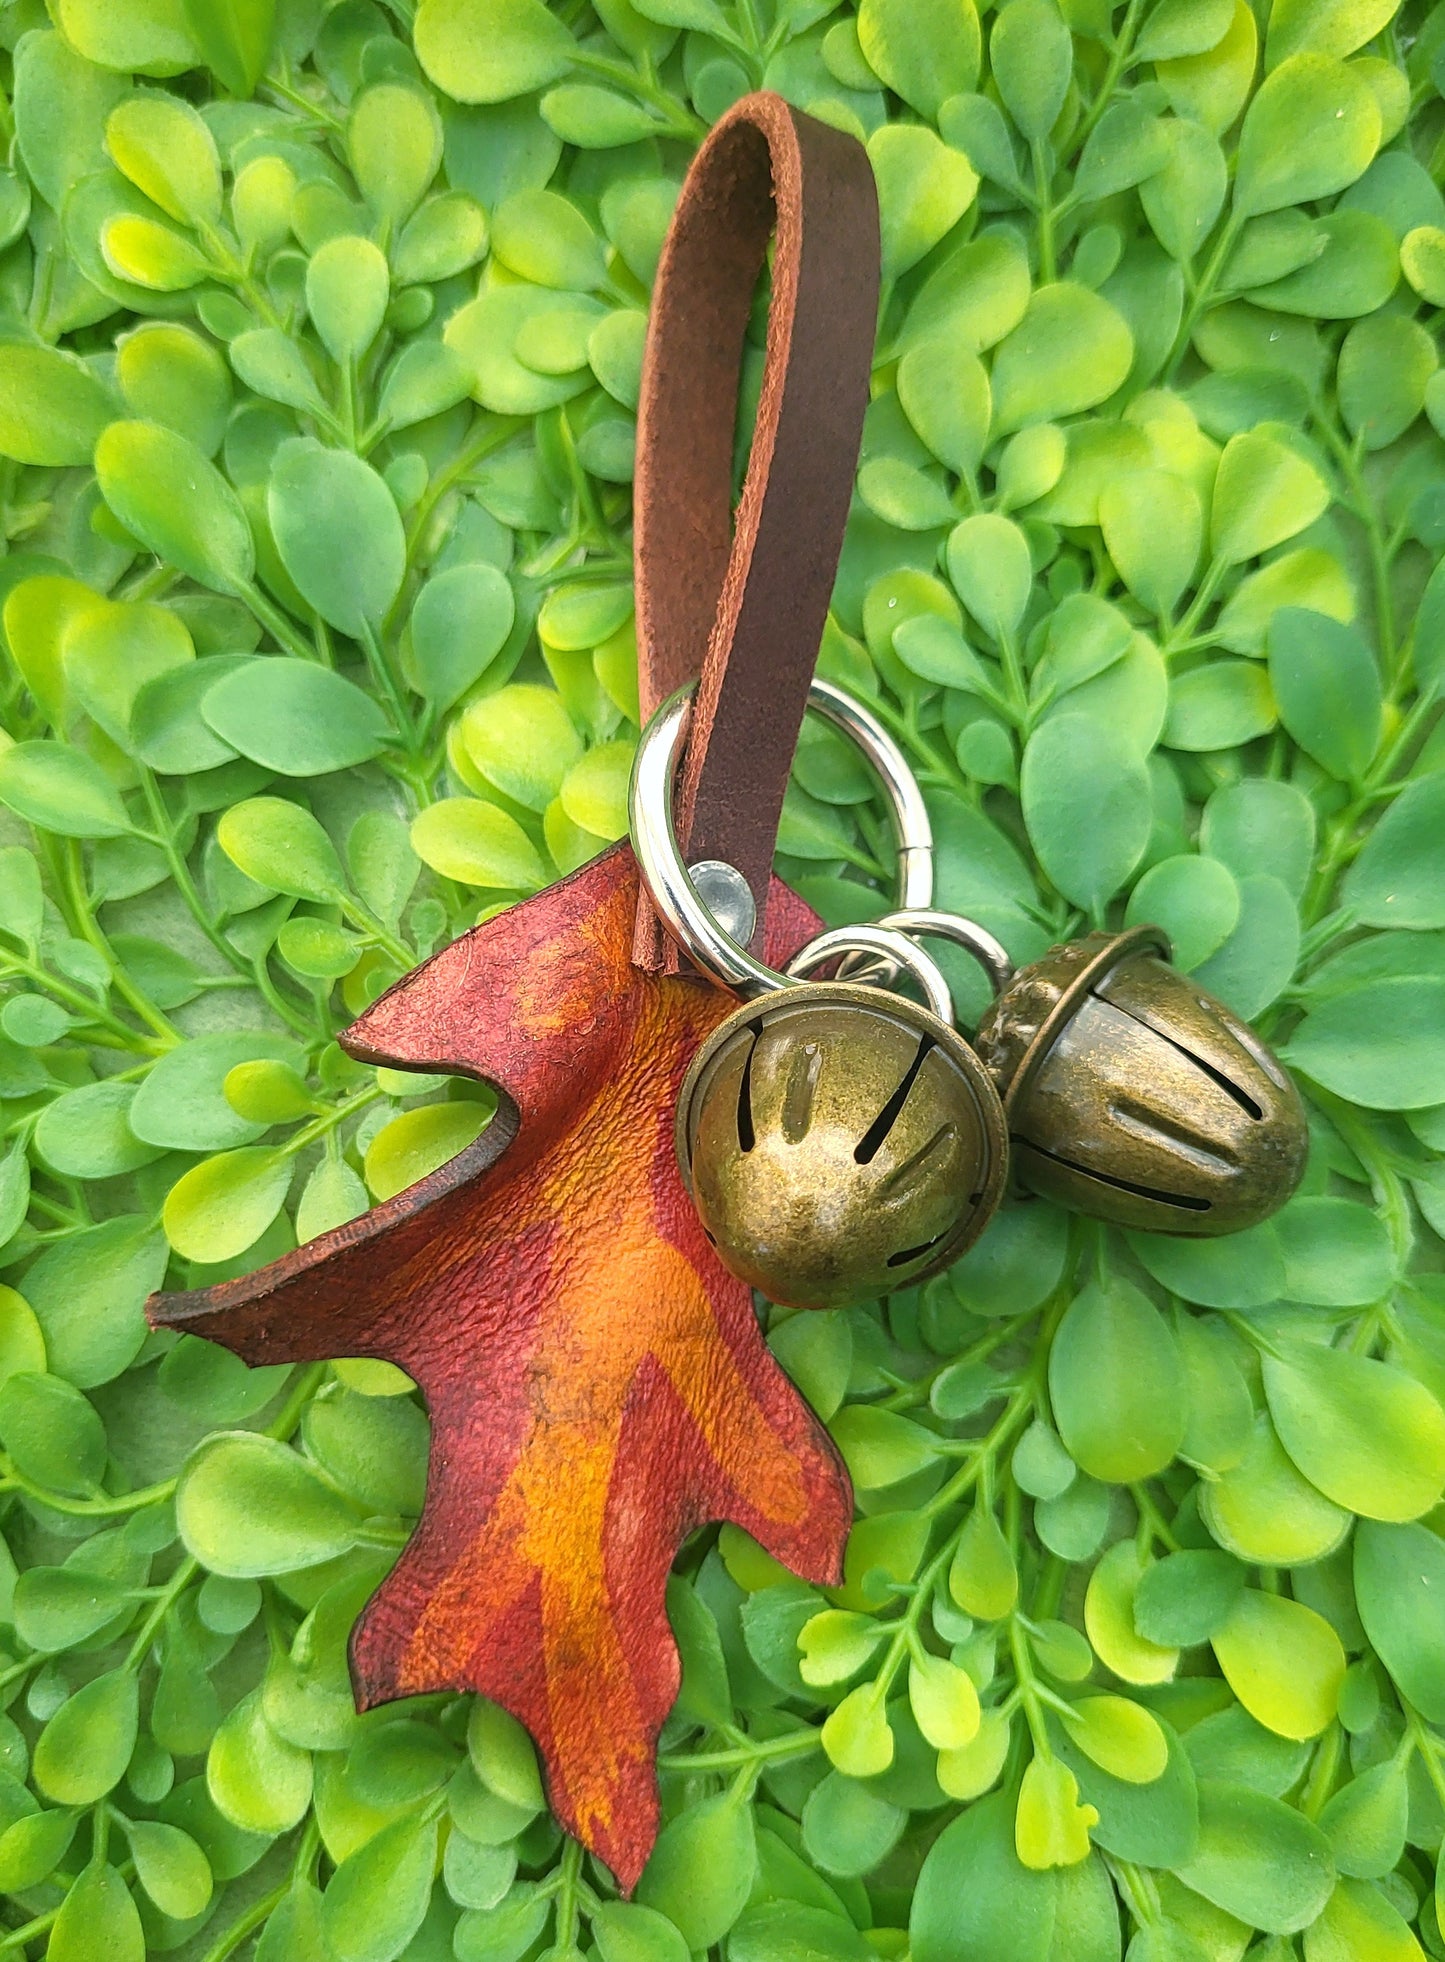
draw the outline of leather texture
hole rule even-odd
[[[536,1740],[556,1814],[632,1890],[658,1830],[655,1742],[681,1679],[663,1597],[678,1544],[708,1519],[731,1519],[808,1581],[837,1584],[852,1510],[848,1477],[826,1432],[766,1349],[749,1289],[722,1266],[683,1187],[672,1136],[679,1086],[694,1052],[734,1005],[726,993],[692,978],[640,973],[629,956],[639,881],[626,843],[551,888],[474,929],[399,982],[341,1037],[348,1052],[367,1062],[480,1076],[498,1086],[502,1107],[473,1145],[416,1185],[252,1274],[204,1289],[151,1297],[150,1321],[220,1342],[253,1365],[366,1355],[396,1361],[421,1385],[433,1427],[426,1505],[416,1531],[355,1626],[350,1657],[359,1708],[439,1689],[483,1691],[519,1717]],[[819,924],[794,893],[776,886],[766,958],[785,961]]]
[[[686,858],[724,858],[746,876],[759,910],[753,949],[760,949],[778,819],[841,551],[867,402],[880,282],[877,198],[868,155],[855,139],[795,110],[774,93],[746,96],[716,125],[694,160],[677,204],[655,285],[639,407],[635,545],[641,712],[644,719],[683,683],[700,681],[674,814]],[[741,361],[758,278],[775,234],[765,366],[747,470],[734,521],[732,484]],[[678,959],[643,898],[633,952],[640,966],[677,971]]]

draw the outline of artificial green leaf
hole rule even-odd
[[[750,1809],[733,1794],[724,1793],[705,1799],[678,1816],[660,1834],[638,1887],[639,1904],[663,1914],[678,1927],[690,1949],[707,1948],[728,1932],[748,1899],[757,1867],[756,1838]]]
[[[443,1165],[476,1139],[492,1114],[488,1105],[472,1101],[420,1107],[396,1116],[376,1134],[367,1149],[364,1164],[366,1182],[378,1199],[387,1199]]]
[[[104,1956],[107,1962],[144,1962],[147,1946],[141,1918],[121,1874],[111,1865],[93,1860],[83,1871],[63,1901],[50,1932],[46,1953],[55,1962],[90,1962],[91,1957]]]
[[[119,837],[133,829],[123,802],[99,766],[83,752],[58,742],[37,740],[12,744],[0,752],[0,802],[41,830],[65,837],[96,838]]]
[[[1373,1649],[1409,1701],[1434,1725],[1445,1720],[1445,1634],[1437,1611],[1440,1585],[1445,1585],[1445,1551],[1439,1538],[1423,1526],[1363,1523],[1355,1535],[1354,1580],[1359,1613]]]
[[[181,100],[158,94],[137,94],[118,106],[106,125],[106,145],[119,170],[159,208],[181,224],[212,227],[220,216],[221,186],[220,162],[213,137],[200,115]]]
[[[1187,972],[1197,968],[1223,945],[1240,921],[1241,897],[1238,883],[1228,867],[1219,860],[1202,854],[1180,854],[1152,865],[1132,890],[1126,913],[1126,925],[1149,923],[1161,927],[1170,940],[1174,964]]]
[[[1343,899],[1363,925],[1423,929],[1445,926],[1445,790],[1445,779],[1436,774],[1406,786],[1400,795],[1387,806],[1345,877]]]
[[[100,434],[114,416],[114,402],[101,376],[77,357],[55,349],[9,342],[0,345],[0,454],[29,465],[62,466],[88,463]]]
[[[979,180],[966,155],[938,139],[931,129],[916,125],[884,124],[869,138],[869,154],[878,184],[885,274],[892,278],[909,269],[950,232],[974,200]]]
[[[990,38],[990,57],[996,83],[1006,108],[1024,137],[1031,142],[1041,141],[1048,135],[1062,107],[1072,71],[1073,49],[1067,26],[1052,0],[1014,0],[998,14]]]
[[[1354,182],[1369,164],[1380,142],[1381,124],[1379,108],[1367,85],[1345,64],[1327,53],[1299,52],[1283,60],[1266,79],[1252,101],[1241,128],[1234,197],[1236,211],[1246,214],[1266,212],[1328,196]]]
[[[857,22],[858,45],[869,66],[881,81],[923,116],[932,119],[948,97],[976,86],[981,54],[981,34],[973,0],[932,0],[925,7],[903,6],[899,0],[861,0]]]
[[[1008,433],[1025,425],[1074,415],[1107,399],[1124,382],[1133,358],[1133,339],[1125,319],[1107,300],[1074,281],[1062,281],[1036,289],[1020,322],[1003,341],[995,354],[992,375],[995,433]],[[1011,8],[1032,4],[1034,0],[1011,0]]]
[[[1445,1413],[1427,1388],[1393,1365],[1314,1343],[1292,1343],[1264,1360],[1264,1378],[1275,1428],[1296,1465],[1328,1498],[1366,1517],[1403,1522],[1430,1510],[1445,1487]]]
[[[115,1787],[123,1774],[135,1744],[138,1722],[139,1688],[135,1671],[122,1668],[100,1674],[72,1694],[48,1721],[35,1746],[34,1775],[41,1792],[59,1804],[75,1806],[91,1805]]]
[[[428,807],[412,824],[411,845],[421,860],[446,876],[465,884],[509,891],[537,890],[546,880],[546,869],[535,845],[514,818],[497,806],[476,798],[449,798]]]
[[[1138,1633],[1132,1605],[1146,1569],[1135,1546],[1126,1540],[1112,1546],[1091,1575],[1085,1601],[1085,1626],[1094,1650],[1109,1669],[1123,1681],[1140,1685],[1169,1681],[1178,1665],[1178,1649],[1171,1645],[1157,1644]]]
[[[1129,472],[1106,487],[1099,501],[1099,520],[1109,552],[1131,592],[1153,613],[1162,618],[1171,614],[1195,571],[1203,537],[1203,514],[1198,495],[1190,483],[1166,471]]]
[[[582,754],[582,743],[558,693],[538,686],[516,684],[479,699],[468,710],[462,720],[462,740],[475,767],[500,791],[533,811],[542,810],[560,790],[567,772]]]
[[[1313,1008],[1287,1044],[1287,1057],[1303,1072],[1324,1087],[1366,1108],[1412,1110],[1445,1102],[1445,1061],[1436,1038],[1445,1010],[1445,979],[1421,976],[1395,976],[1369,982],[1343,992]]]
[[[277,0],[183,0],[187,25],[203,57],[226,88],[237,97],[250,97],[264,72],[276,30]]]
[[[1218,1543],[1239,1560],[1266,1565],[1306,1565],[1335,1550],[1349,1529],[1350,1515],[1327,1498],[1305,1479],[1285,1452],[1266,1413],[1257,1417],[1244,1451],[1201,1495],[1201,1513],[1209,1530]]]
[[[1241,1786],[1203,1782],[1200,1788],[1200,1835],[1197,1851],[1179,1874],[1189,1888],[1248,1926],[1275,1934],[1291,1934],[1313,1922],[1329,1897],[1335,1875],[1328,1842],[1317,1827],[1281,1801]]]
[[[1319,1734],[1334,1719],[1346,1660],[1337,1634],[1323,1618],[1299,1601],[1246,1588],[1211,1639],[1217,1661],[1240,1702],[1259,1723],[1278,1735],[1301,1740]]]
[[[1148,778],[1141,759],[1129,741],[1104,722],[1087,715],[1068,713],[1052,717],[1030,738],[1022,758],[1021,795],[1030,838],[1046,872],[1061,892],[1079,904],[1097,912],[1127,879],[1143,855],[1152,822]]]
[[[188,1548],[210,1571],[239,1578],[287,1572],[332,1558],[354,1544],[362,1513],[343,1493],[295,1451],[273,1440],[246,1432],[218,1432],[202,1443],[187,1462],[177,1495],[177,1520]]]
[[[265,797],[246,800],[227,811],[217,829],[222,849],[244,874],[266,888],[309,900],[324,901],[335,897],[345,886],[339,859],[322,825],[302,806],[279,798]]]
[[[448,708],[473,685],[505,644],[513,623],[515,604],[511,588],[503,575],[490,565],[470,564],[438,573],[424,585],[414,605],[410,627],[413,664],[421,692],[441,708]]]
[[[111,424],[100,437],[94,457],[100,490],[119,522],[150,551],[202,585],[221,593],[242,593],[250,584],[255,561],[250,529],[234,490],[195,445],[182,435],[155,422],[123,421]]]
[[[1183,1438],[1186,1418],[1182,1364],[1172,1330],[1144,1294],[1123,1280],[1088,1287],[1072,1301],[1054,1337],[1049,1364],[1050,1396],[1061,1437],[1075,1461],[1092,1476],[1107,1482],[1133,1483],[1158,1473],[1171,1461]]]
[[[1055,1883],[1051,1875],[1024,1866],[1015,1849],[1013,1802],[1002,1795],[968,1807],[951,1821],[930,1850],[919,1876],[910,1916],[910,1950],[919,1962],[1049,1962],[1056,1909]]]
[[[398,594],[405,569],[406,548],[400,516],[385,482],[361,459],[309,445],[297,445],[284,454],[272,476],[268,494],[269,519],[284,566],[308,604],[337,630],[359,637],[375,633]]]
[[[575,43],[564,25],[538,0],[423,0],[415,22],[416,53],[428,75],[444,93],[461,102],[498,102],[533,91],[559,78],[569,67]]]
[[[1252,431],[1232,437],[1221,456],[1214,487],[1210,524],[1210,547],[1215,557],[1230,565],[1253,558],[1296,535],[1317,518],[1329,502],[1329,488],[1317,470],[1279,437],[1263,431]]]

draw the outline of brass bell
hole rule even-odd
[[[1050,952],[1020,972],[987,1012],[976,1034],[976,1047],[1003,1095],[1015,1172],[1024,1186],[1063,1205],[1134,1229],[1197,1237],[1223,1235],[1254,1225],[1282,1207],[1300,1181],[1309,1142],[1301,1098],[1281,1065],[1247,1025],[1168,963],[1169,941],[1156,927],[1140,927],[1121,934],[1095,932]]]
[[[992,1082],[971,1049],[942,1021],[904,998],[864,986],[829,981],[785,989],[744,1005],[719,1026],[694,1060],[681,1090],[676,1135],[679,1162],[708,1236],[727,1268],[775,1302],[801,1308],[832,1308],[914,1285],[957,1259],[980,1235],[999,1202],[1006,1175],[1007,1140],[1002,1109]]]

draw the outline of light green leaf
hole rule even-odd
[[[203,1161],[184,1174],[168,1193],[163,1210],[164,1229],[172,1247],[186,1258],[214,1264],[236,1258],[259,1239],[278,1214],[289,1190],[293,1168],[292,1160],[280,1151],[256,1147],[244,1147]]]
[[[1399,0],[1277,0],[1270,13],[1266,51],[1267,62],[1272,68],[1295,54],[1306,50],[1339,57],[1350,56],[1381,32],[1398,12]]]
[[[997,16],[990,38],[990,54],[994,79],[1005,107],[1023,136],[1031,142],[1045,140],[1059,115],[1072,74],[1073,47],[1069,29],[1053,0],[1010,0]]]
[[[344,889],[344,876],[333,846],[319,822],[301,806],[282,799],[266,797],[247,800],[223,814],[217,833],[223,850],[242,872],[262,886],[312,900],[328,900]]]
[[[1189,853],[1162,860],[1148,869],[1131,894],[1126,913],[1126,925],[1151,924],[1160,926],[1169,937],[1174,964],[1185,972],[1193,971],[1219,949],[1235,929],[1241,914],[1240,888],[1230,869],[1215,858]]]
[[[117,168],[166,214],[185,225],[213,226],[219,217],[221,198],[221,164],[211,132],[197,111],[175,97],[158,94],[138,94],[116,107],[106,126],[106,145]]]
[[[1228,566],[1256,557],[1294,536],[1318,518],[1331,501],[1329,487],[1317,470],[1279,437],[1264,431],[1252,431],[1232,437],[1221,456],[1215,481],[1210,523],[1210,548],[1215,557]]]
[[[1278,1354],[1264,1358],[1264,1380],[1272,1418],[1283,1445],[1304,1475],[1333,1501],[1364,1517],[1404,1523],[1430,1510],[1445,1489],[1445,1413],[1427,1388],[1395,1366],[1317,1343],[1278,1343]]]
[[[1182,1361],[1172,1330],[1143,1292],[1117,1278],[1108,1286],[1090,1285],[1072,1301],[1060,1324],[1050,1352],[1049,1385],[1055,1420],[1072,1459],[1092,1476],[1106,1482],[1132,1483],[1155,1475],[1171,1462],[1183,1439],[1186,1421],[1185,1382]]]
[[[119,1962],[145,1962],[147,1943],[140,1916],[122,1876],[113,1866],[93,1861],[85,1867],[64,1898],[52,1926],[46,1952],[49,1962]]]
[[[1387,806],[1346,875],[1341,897],[1363,925],[1421,930],[1445,927],[1445,778],[1438,773],[1411,784]]]
[[[1286,1059],[1328,1090],[1370,1109],[1415,1110],[1445,1102],[1445,1054],[1437,1038],[1445,1013],[1445,977],[1393,976],[1365,983],[1317,1004],[1295,1031],[1285,1049]]]
[[[677,1926],[691,1950],[705,1949],[726,1935],[747,1902],[757,1869],[757,1845],[751,1808],[727,1792],[704,1798],[671,1820],[660,1833],[636,1892],[639,1903],[664,1915]]]
[[[1025,425],[1075,415],[1106,400],[1127,378],[1134,356],[1133,337],[1124,318],[1108,300],[1075,282],[1065,280],[1036,289],[1022,320],[1003,341],[995,354],[992,375],[995,434],[1006,434]],[[1011,0],[1011,10],[1032,0]]]
[[[365,1179],[376,1200],[388,1199],[441,1167],[476,1140],[489,1120],[492,1108],[484,1102],[466,1101],[428,1105],[399,1114],[382,1127],[366,1150],[364,1165]]]
[[[973,202],[979,180],[967,157],[940,140],[931,129],[916,125],[884,124],[869,138],[868,151],[878,185],[884,277],[894,279],[926,255],[950,231]]]
[[[981,34],[974,0],[882,0],[861,0],[857,21],[858,44],[867,63],[880,80],[925,118],[934,119],[944,99],[977,85],[981,53]]]
[[[1245,1787],[1204,1781],[1200,1789],[1200,1834],[1196,1853],[1179,1872],[1187,1887],[1248,1926],[1276,1934],[1293,1934],[1313,1921],[1328,1900],[1335,1878],[1328,1841],[1315,1825],[1283,1801]]]
[[[250,97],[265,70],[275,33],[277,0],[183,0],[186,22],[200,52],[224,87],[238,98]]]
[[[385,256],[370,239],[345,234],[328,239],[315,250],[307,266],[306,283],[307,312],[332,361],[343,366],[360,360],[380,332],[390,292],[390,274]],[[318,492],[322,483],[330,483],[333,495],[345,494],[338,488],[348,481],[336,471],[329,481],[314,475],[305,481]],[[342,462],[338,453],[324,453]]]
[[[1372,1647],[1405,1696],[1431,1725],[1445,1722],[1445,1626],[1438,1612],[1441,1588],[1445,1586],[1445,1544],[1425,1526],[1364,1523],[1355,1532],[1354,1583],[1360,1617]]]
[[[1147,771],[1133,746],[1115,730],[1090,716],[1068,713],[1052,717],[1030,738],[1024,753],[1020,791],[1029,837],[1048,876],[1067,898],[1096,911],[1123,885],[1143,855],[1153,821]]]
[[[1362,78],[1330,53],[1304,52],[1291,55],[1275,68],[1252,99],[1240,133],[1234,196],[1235,211],[1246,216],[1328,197],[1356,181],[1375,155],[1381,137],[1381,117],[1376,99]]]
[[[418,856],[437,871],[464,884],[508,891],[537,891],[548,876],[540,853],[516,820],[500,808],[477,798],[448,798],[428,807],[412,822],[411,843]]]
[[[88,464],[101,432],[115,415],[114,401],[102,378],[86,363],[61,350],[12,342],[0,344],[0,454],[29,465],[60,466]]]
[[[1127,473],[1105,486],[1099,501],[1099,519],[1109,553],[1130,591],[1156,616],[1170,616],[1195,573],[1203,537],[1203,514],[1198,495],[1190,484],[1170,472],[1150,470]]]
[[[422,0],[414,25],[415,50],[424,70],[437,87],[460,103],[500,103],[543,87],[565,75],[576,47],[566,27],[541,0]]]
[[[1012,641],[1018,630],[1028,601],[1032,580],[1032,565],[1027,538],[1016,523],[999,515],[981,514],[967,518],[955,527],[948,540],[947,559],[951,581],[965,607],[996,642]]]
[[[391,493],[379,475],[358,457],[301,443],[285,451],[272,475],[267,497],[270,520],[280,557],[306,602],[338,631],[360,637],[377,631],[400,590],[406,567],[406,545],[401,519]]]
[[[123,836],[133,828],[119,794],[96,763],[82,751],[54,741],[38,740],[16,743],[0,751],[0,802],[41,830],[65,837],[100,838]]]
[[[385,747],[392,731],[379,705],[356,685],[335,672],[299,658],[257,656],[218,680],[205,694],[201,706],[206,725],[233,750],[284,776],[306,777],[351,767],[373,758]]]
[[[273,1439],[250,1432],[216,1432],[202,1442],[187,1460],[176,1495],[177,1523],[188,1550],[212,1572],[239,1578],[290,1572],[334,1558],[355,1543],[363,1513],[331,1480],[293,1449]]]
[[[1270,731],[1277,719],[1277,709],[1269,678],[1258,664],[1244,660],[1215,659],[1171,676],[1168,711],[1163,728],[1163,741],[1170,747],[1191,752],[1232,749]]]
[[[119,522],[153,553],[204,586],[221,593],[241,593],[249,586],[255,563],[250,528],[234,490],[196,446],[180,434],[154,422],[124,421],[111,424],[99,438],[94,463],[101,492]]]

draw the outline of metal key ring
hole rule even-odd
[[[882,928],[893,929],[907,935],[944,938],[968,951],[983,969],[997,997],[1011,982],[1015,970],[1007,950],[998,939],[976,923],[962,916],[929,908],[900,908],[882,916],[876,924]]]
[[[766,967],[724,928],[700,894],[679,847],[673,817],[675,781],[694,692],[691,684],[663,702],[644,730],[634,760],[629,795],[631,838],[643,885],[667,933],[705,975],[746,999],[799,984],[797,977]],[[907,761],[883,725],[863,704],[834,684],[815,678],[810,685],[808,704],[856,742],[879,777],[888,802],[898,842],[898,905],[907,910],[929,910],[933,884],[933,839],[926,806]],[[935,986],[912,961],[902,961],[897,942],[876,949],[889,961],[909,968],[932,997]],[[937,967],[926,955],[920,957],[937,974]]]
[[[826,930],[807,943],[788,963],[786,979],[795,984],[829,961],[846,954],[876,955],[888,963],[890,972],[906,971],[919,985],[933,1014],[949,1028],[954,1020],[951,992],[946,977],[935,962],[902,933],[881,923],[856,925]]]

